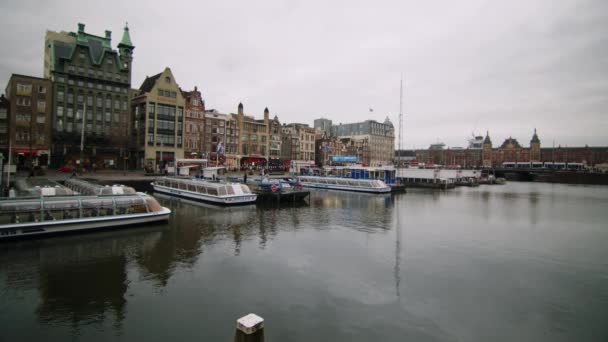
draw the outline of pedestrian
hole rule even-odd
[[[247,171],[244,172],[244,177],[243,177],[245,185],[247,182]]]

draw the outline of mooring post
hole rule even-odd
[[[264,319],[257,315],[252,313],[249,314],[238,319],[235,333],[234,342],[264,342]]]

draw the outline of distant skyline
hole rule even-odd
[[[208,107],[227,113],[236,112],[238,103],[243,102],[246,113],[261,119],[265,106],[284,123],[301,122],[312,125],[314,119],[325,117],[337,124],[373,119],[382,123],[388,115],[398,131],[400,76],[404,77],[404,148],[427,148],[431,143],[442,142],[449,146],[465,147],[472,133],[483,136],[488,130],[495,146],[511,136],[527,147],[536,127],[543,146],[608,146],[608,2],[599,0],[511,2],[477,1],[442,2],[394,1],[288,1],[172,2],[169,8],[165,2],[83,2],[70,1],[6,1],[0,4],[0,20],[5,28],[0,33],[3,48],[0,54],[0,85],[3,92],[11,73],[42,77],[44,37],[46,31],[76,31],[78,22],[85,23],[87,32],[98,36],[111,29],[113,48],[119,42],[125,22],[129,23],[131,38],[135,46],[132,87],[138,89],[145,78],[170,67],[182,89],[189,90],[199,86]]]

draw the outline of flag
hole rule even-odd
[[[223,147],[221,141],[218,140],[218,143],[216,149],[216,153],[218,154],[222,154],[223,152]]]

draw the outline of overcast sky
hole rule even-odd
[[[111,30],[114,48],[120,40],[124,23],[128,21],[132,40],[135,45],[132,86],[138,89],[146,75],[158,74],[168,65],[182,89],[190,91],[196,84],[202,91],[208,107],[224,112],[235,112],[238,102],[243,101],[245,112],[261,119],[265,106],[284,123],[301,122],[312,124],[315,118],[325,117],[343,123],[373,119],[382,122],[388,116],[398,129],[400,76],[404,76],[404,147],[424,148],[440,140],[450,146],[466,146],[466,140],[472,133],[483,134],[488,130],[495,145],[511,135],[527,147],[536,126],[543,146],[608,145],[608,1],[404,1],[315,1],[317,0],[227,1],[175,1],[45,1],[3,1],[0,5],[1,40],[0,61],[0,83],[4,89],[11,72],[42,77],[44,30],[76,31],[78,21],[86,24],[86,32],[103,36],[105,30]]]

